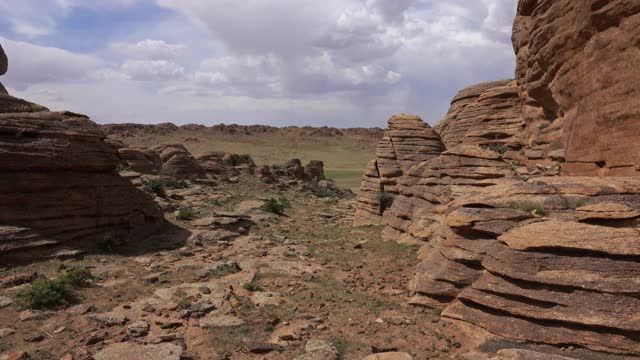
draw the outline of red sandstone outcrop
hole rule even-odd
[[[380,223],[383,215],[394,195],[398,194],[397,181],[403,175],[409,172],[411,166],[432,159],[440,154],[445,149],[436,132],[418,116],[402,114],[394,116],[388,120],[389,128],[380,142],[376,151],[377,159],[371,162],[363,176],[361,190],[358,196],[358,205],[354,222],[355,226]]]
[[[454,97],[449,111],[445,118],[436,125],[435,129],[441,135],[443,144],[448,148],[463,144],[493,145],[502,144],[507,149],[518,150],[522,148],[524,144],[522,139],[524,124],[522,117],[521,101],[518,95],[517,86],[515,80],[503,80],[478,84],[467,88],[461,91]]]
[[[0,183],[0,240],[0,252],[5,258],[15,255],[25,255],[28,250],[37,250],[63,244],[95,244],[106,239],[117,240],[134,239],[154,230],[162,221],[162,216],[152,200],[128,181],[117,174],[116,167],[119,162],[115,149],[104,141],[105,136],[98,126],[86,117],[70,113],[41,112],[37,113],[0,114]]]
[[[578,2],[571,0],[544,1],[534,0],[520,0],[512,41],[517,54],[516,76],[521,97],[525,104],[523,115],[527,124],[528,143],[531,148],[543,151],[547,157],[553,152],[562,153],[566,159],[564,173],[568,175],[588,175],[637,176],[640,170],[640,144],[637,140],[640,135],[640,89],[637,85],[640,81],[640,52],[637,47],[640,34],[640,3],[636,1],[620,0],[607,1],[593,0]]]
[[[162,176],[178,180],[202,178],[206,178],[206,173],[204,168],[199,163],[183,145],[179,144],[164,144],[162,145],[157,145],[150,148],[153,151],[158,154],[162,162],[162,167],[161,174]]]

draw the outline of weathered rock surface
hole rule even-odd
[[[0,114],[0,177],[2,185],[0,189],[0,221],[3,225],[0,229],[0,254],[11,255],[24,250],[42,248],[69,242],[81,243],[89,241],[93,244],[102,241],[106,238],[124,240],[147,234],[162,222],[162,215],[148,196],[116,173],[118,158],[115,149],[104,142],[104,134],[97,125],[85,117],[69,113],[40,112],[29,114]]]
[[[431,127],[416,116],[403,114],[391,117],[388,122],[389,128],[379,143],[376,154],[378,158],[370,162],[362,179],[361,190],[358,197],[358,202],[354,224],[356,226],[380,223],[383,215],[398,192],[397,182],[400,177],[409,171],[410,167],[421,162],[432,159],[440,154],[445,149],[439,137]]]
[[[436,125],[435,129],[441,135],[443,143],[448,148],[464,144],[502,144],[508,148],[517,150],[523,147],[522,131],[525,125],[521,115],[521,104],[515,80],[498,81],[478,84],[462,90],[454,98],[448,113],[445,118]]]
[[[577,3],[571,0],[548,1],[520,0],[512,41],[517,54],[516,76],[519,90],[525,106],[523,113],[527,126],[528,143],[540,147],[548,156],[551,152],[561,150],[565,152],[566,162],[564,173],[568,175],[592,175],[637,176],[640,169],[640,143],[636,140],[640,134],[638,123],[640,116],[640,74],[637,70],[640,65],[640,53],[637,48],[640,34],[640,2],[624,0],[605,1],[593,0]]]
[[[161,175],[175,179],[188,179],[203,178],[207,176],[205,170],[184,146],[180,144],[172,144],[170,145],[157,145],[150,148],[153,151],[159,155],[163,165],[162,166]]]
[[[8,59],[6,54],[0,43],[0,76],[5,74],[7,72],[8,68]],[[0,82],[0,94],[8,94],[8,93],[5,87]]]
[[[130,170],[144,174],[158,175],[162,169],[162,161],[159,155],[155,152],[148,149],[132,147],[118,148],[118,156],[126,167]]]
[[[216,175],[236,176],[242,173],[246,167],[251,174],[255,167],[255,163],[249,155],[232,154],[223,152],[207,152],[197,156],[196,159],[205,170],[208,173]]]

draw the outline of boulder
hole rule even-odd
[[[312,180],[317,181],[325,179],[324,168],[324,162],[319,160],[312,160],[304,167],[305,177],[308,180]]]
[[[161,213],[149,196],[118,175],[116,168],[119,162],[115,149],[104,141],[105,136],[98,126],[86,117],[70,113],[40,112],[32,113],[0,114],[0,176],[3,185],[0,191],[0,254],[8,256],[26,255],[28,249],[38,250],[65,243],[80,245],[94,244],[106,240],[119,240],[136,239],[155,230],[163,221]]]
[[[162,162],[162,166],[161,175],[178,180],[188,179],[203,178],[207,176],[205,170],[184,146],[180,144],[171,144],[167,145],[156,145],[149,149],[158,154]]]
[[[162,169],[162,161],[159,155],[150,149],[131,147],[118,148],[118,155],[122,163],[130,170],[143,174],[156,175],[160,173]]]

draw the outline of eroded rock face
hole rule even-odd
[[[7,256],[61,244],[89,242],[93,244],[106,240],[122,240],[133,239],[153,231],[161,222],[162,216],[152,200],[116,172],[116,167],[119,162],[115,149],[104,141],[104,134],[97,125],[84,116],[68,113],[41,112],[26,114],[0,114],[0,183],[0,224],[0,255]]]
[[[180,144],[170,144],[166,145],[157,145],[150,148],[153,151],[158,154],[162,162],[162,166],[161,175],[178,180],[187,179],[205,178],[206,174],[205,170],[184,146]]]
[[[377,158],[370,162],[362,179],[361,191],[358,197],[358,204],[354,224],[356,226],[380,223],[384,213],[389,207],[394,198],[398,193],[398,179],[403,175],[409,172],[411,166],[435,158],[445,149],[436,132],[418,116],[402,114],[391,117],[388,122],[389,127],[379,144],[376,152]]]
[[[535,0],[520,0],[512,41],[517,54],[516,78],[521,96],[526,105],[523,113],[526,122],[529,145],[533,148],[543,150],[547,156],[553,151],[564,151],[567,161],[563,172],[568,175],[629,176],[640,175],[640,144],[637,140],[640,133],[640,89],[637,85],[640,81],[638,39],[640,35],[640,3],[636,1],[620,0],[609,1],[589,0],[578,3],[572,0],[545,1]]]
[[[443,143],[448,148],[464,144],[502,144],[507,148],[518,150],[523,147],[522,131],[525,127],[521,114],[521,102],[518,94],[516,82],[512,79],[478,84],[462,90],[454,98],[448,113],[445,118],[436,125],[435,129],[441,135]]]
[[[126,167],[131,170],[143,174],[157,175],[162,171],[162,161],[159,155],[155,152],[149,149],[133,147],[126,147],[118,149],[118,156]]]

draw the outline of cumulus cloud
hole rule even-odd
[[[177,44],[170,44],[162,40],[145,39],[135,43],[115,43],[111,45],[111,48],[122,56],[129,58],[157,60],[161,60],[176,59],[182,55],[186,47],[185,45]]]
[[[158,111],[158,106],[148,106],[149,114],[136,113],[136,119],[125,119],[128,115],[100,115],[102,119],[120,118],[124,121],[158,121],[159,115],[176,117],[162,120],[179,122],[210,121],[215,112],[264,121],[337,125],[383,126],[389,115],[398,112],[417,113],[433,124],[447,111],[451,97],[462,88],[477,82],[512,77],[514,70],[514,56],[509,39],[517,0],[323,0],[250,0],[240,1],[218,0],[147,0],[173,15],[169,17],[190,23],[198,34],[198,41],[185,37],[193,31],[183,32],[155,23],[140,23],[140,31],[122,38],[113,38],[91,56],[59,50],[52,59],[68,58],[74,70],[63,70],[57,59],[41,67],[56,69],[51,75],[29,75],[36,64],[32,63],[13,77],[15,86],[43,94],[43,83],[56,82],[52,77],[88,79],[95,86],[65,85],[65,102],[72,104],[78,101],[67,98],[72,95],[86,99],[92,91],[102,93],[115,89],[129,98],[140,98],[138,110],[144,108],[156,96],[159,102],[168,97],[179,99],[179,109]],[[0,15],[30,36],[55,32],[56,24],[79,7],[95,9],[124,9],[143,0],[117,0],[91,1],[69,0],[23,0],[18,7],[22,16]],[[28,15],[36,3],[52,11],[32,20]],[[120,107],[98,102],[96,113],[118,112]],[[311,109],[320,109],[317,116],[305,112]],[[46,95],[53,101],[62,104],[62,100]],[[325,123],[318,119],[320,115],[327,117]]]
[[[9,70],[7,74],[5,83],[16,89],[25,89],[32,85],[42,83],[49,83],[53,84],[67,82],[75,82],[89,79],[95,71],[103,65],[102,60],[94,56],[79,54],[53,47],[39,46],[24,42],[15,41],[0,37],[1,42],[9,58]]]

